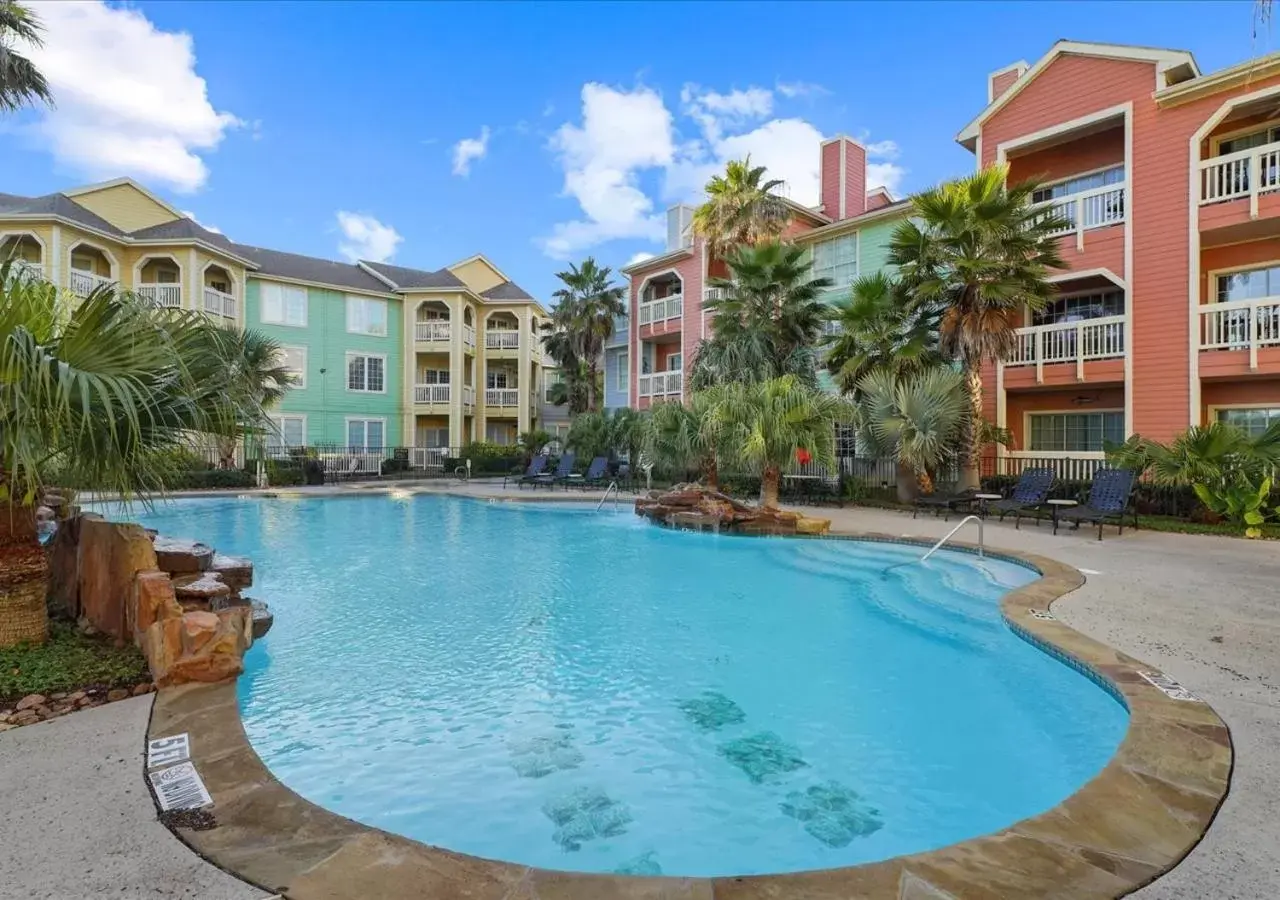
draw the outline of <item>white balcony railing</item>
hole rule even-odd
[[[449,384],[415,384],[414,391],[414,402],[420,404],[447,405],[450,401],[451,393]]]
[[[1037,204],[1037,208],[1052,212],[1063,221],[1055,233],[1060,235],[1076,234],[1077,249],[1083,250],[1085,230],[1123,223],[1126,219],[1126,184],[1112,184]]]
[[[1120,315],[1017,329],[1017,344],[1013,354],[1003,362],[1007,367],[1036,365],[1038,382],[1043,381],[1044,364],[1072,363],[1076,364],[1076,379],[1084,381],[1084,365],[1086,361],[1121,357],[1125,355],[1126,316]]]
[[[467,346],[474,347],[476,343],[476,334],[474,326],[468,325],[464,325],[463,331],[464,339],[464,344]]]
[[[727,288],[717,287],[709,287],[704,289],[703,296],[704,302],[709,302],[713,301],[717,302],[726,299],[728,292]]]
[[[1280,296],[1207,304],[1201,307],[1200,350],[1248,350],[1250,355],[1250,369],[1258,368],[1258,351],[1260,347],[1280,346]]]
[[[463,402],[465,406],[475,406],[475,387],[466,384],[463,388]]]
[[[138,295],[158,307],[167,308],[180,308],[182,304],[182,293],[180,284],[170,283],[143,283],[137,285],[135,290]]]
[[[419,342],[449,342],[451,334],[450,322],[446,320],[431,320],[429,321],[419,321],[415,323],[415,340]]]
[[[670,319],[678,319],[682,317],[683,307],[682,294],[676,294],[662,299],[642,302],[639,306],[639,322],[641,326],[664,321]]]
[[[10,272],[12,277],[21,277],[30,280],[38,280],[44,278],[44,272],[43,265],[39,262],[34,262],[19,258],[12,259]]]
[[[70,288],[73,294],[83,298],[88,296],[94,290],[103,285],[112,284],[114,280],[110,277],[98,275],[94,273],[80,270],[70,270]]]
[[[234,320],[237,314],[235,297],[231,294],[206,286],[204,290],[204,306],[206,313],[213,315],[220,315]]]
[[[487,332],[485,336],[485,345],[487,349],[500,350],[515,350],[519,348],[520,332],[516,330],[493,330]]]
[[[1200,204],[1208,204],[1250,197],[1250,217],[1258,216],[1258,198],[1260,194],[1280,189],[1280,143],[1271,143],[1200,161],[1199,165],[1200,173]]]
[[[649,374],[643,374],[639,376],[638,385],[639,396],[646,397],[677,395],[682,394],[683,372],[678,370]]]
[[[519,390],[515,388],[490,388],[485,390],[485,405],[492,407],[517,407],[519,402]]]

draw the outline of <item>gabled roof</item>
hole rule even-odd
[[[534,298],[513,282],[507,281],[483,292],[481,296],[487,299],[498,301],[534,300]]]
[[[231,251],[252,261],[257,265],[256,276],[276,276],[288,279],[382,294],[390,293],[387,286],[365,270],[355,265],[279,251],[228,242]]]
[[[198,241],[221,250],[231,255],[253,261],[237,253],[237,246],[223,234],[211,231],[188,217],[133,231],[128,236],[135,241],[152,241],[175,242]]]
[[[1154,91],[1166,86],[1159,77],[1165,72],[1176,73],[1176,81],[1189,77],[1199,77],[1199,70],[1191,53],[1183,50],[1143,47],[1142,46],[1058,40],[1050,50],[1025,72],[1002,94],[991,102],[956,135],[957,142],[974,151],[982,124],[1008,103],[1055,60],[1064,55],[1086,56],[1153,63],[1155,67]]]
[[[131,178],[127,177],[120,177],[105,182],[97,183],[69,189],[64,192],[67,196],[73,198],[80,195],[93,193],[112,188],[122,186],[130,187],[176,217],[182,217],[184,214]]]
[[[434,272],[372,261],[362,260],[359,265],[380,275],[396,289],[405,290],[440,288],[453,288],[466,290],[465,284],[445,268]]]
[[[115,237],[124,237],[125,233],[100,216],[81,206],[62,193],[56,193],[35,197],[23,197],[16,195],[0,194],[0,216],[56,216]]]

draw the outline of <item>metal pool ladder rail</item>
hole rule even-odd
[[[600,500],[596,508],[596,512],[598,513],[608,498],[611,491],[614,493],[614,510],[617,511],[620,492],[620,489],[616,480],[611,481],[604,494]]]
[[[970,521],[976,522],[978,526],[978,555],[981,559],[985,556],[984,525],[982,517],[975,515],[968,515],[962,520],[917,560],[900,563],[889,566],[882,570],[882,578],[895,569],[910,565],[914,562],[923,563],[938,550],[954,535]]]

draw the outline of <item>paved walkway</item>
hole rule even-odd
[[[1143,532],[1116,537],[1112,528],[1100,544],[1088,532],[1051,534],[1047,526],[1015,528],[993,522],[986,527],[988,545],[1043,554],[1078,567],[1088,575],[1087,585],[1055,604],[1055,613],[1076,628],[1163,669],[1212,705],[1231,728],[1237,758],[1231,792],[1206,838],[1180,867],[1133,896],[1146,900],[1271,900],[1280,894],[1280,727],[1280,544]],[[264,896],[195,857],[156,821],[150,796],[141,780],[143,738],[151,697],[112,704],[49,722],[0,734],[0,848],[0,898],[180,897],[238,900]],[[821,508],[809,512],[833,519],[839,528],[938,538],[953,524],[891,511]],[[473,484],[468,492],[485,497],[564,498],[566,494]],[[569,499],[598,499],[599,492],[568,492]],[[456,489],[456,485],[431,483],[425,490]]]

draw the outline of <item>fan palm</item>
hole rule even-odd
[[[1008,357],[1016,342],[1015,330],[1024,309],[1037,310],[1054,294],[1054,286],[1046,280],[1051,270],[1064,267],[1054,232],[1063,222],[1032,206],[1033,182],[1007,187],[1008,167],[1000,165],[930,189],[912,198],[912,216],[896,227],[890,242],[890,262],[897,266],[914,304],[938,310],[941,353],[961,363],[973,412],[968,422],[977,423],[982,407],[982,365]],[[979,447],[973,429],[969,430],[965,483],[976,484]]]
[[[939,468],[955,459],[969,413],[963,374],[950,366],[936,365],[930,368],[902,374],[887,368],[877,368],[863,375],[856,388],[860,398],[858,422],[862,439],[876,454],[894,458],[898,465],[897,494],[903,502],[911,500],[919,486],[930,492],[934,476]]]
[[[713,402],[713,392],[702,391],[692,394],[687,405],[679,402],[656,403],[651,410],[645,447],[645,454],[664,469],[682,473],[697,471],[701,479],[713,490],[718,488],[718,422],[710,415]]]
[[[751,167],[750,156],[743,160],[732,160],[727,163],[725,173],[713,176],[704,189],[708,199],[695,210],[692,221],[693,232],[705,238],[712,252],[720,254],[737,245],[775,239],[780,236],[791,217],[791,212],[786,200],[775,192],[785,184],[779,179],[766,179],[766,168],[762,166]]]
[[[797,376],[807,385],[816,386],[816,358],[814,351],[829,313],[822,294],[833,284],[829,278],[810,278],[809,261],[803,248],[769,241],[755,246],[737,246],[725,259],[732,275],[731,279],[711,279],[710,286],[723,289],[720,298],[707,301],[703,309],[715,316],[714,334],[697,345],[690,385],[696,391],[729,381],[762,381],[789,374]]]
[[[13,0],[0,0],[0,112],[13,112],[27,105],[34,105],[38,102],[49,106],[53,106],[53,98],[46,79],[30,59],[16,51],[15,45],[20,42],[39,48],[43,45],[41,21],[29,9]]]
[[[881,272],[859,278],[852,284],[849,297],[837,303],[833,311],[839,331],[827,339],[826,365],[840,391],[854,395],[862,378],[871,371],[884,370],[900,376],[932,366],[942,361],[938,347],[937,318],[929,309],[911,304],[900,281]]]
[[[1220,490],[1240,479],[1256,484],[1280,466],[1280,423],[1276,423],[1261,434],[1251,435],[1232,424],[1216,421],[1207,425],[1188,428],[1166,444],[1134,435],[1125,444],[1108,448],[1108,461],[1117,467],[1133,469],[1140,472],[1148,470],[1155,483],[1169,485],[1203,485],[1213,490]]]
[[[216,438],[221,468],[232,468],[237,447],[247,435],[260,434],[274,427],[266,412],[277,405],[298,379],[283,362],[282,347],[278,341],[259,331],[219,327],[212,324],[196,332],[203,338],[204,347],[193,348],[191,368],[200,395],[197,399],[208,412],[207,430]]]
[[[587,409],[597,412],[600,408],[600,362],[605,344],[613,334],[615,318],[626,315],[623,288],[612,283],[612,269],[599,265],[589,256],[580,266],[571,264],[569,270],[556,274],[564,286],[553,293],[556,304],[550,320],[545,326],[544,346],[566,373],[566,379],[579,371],[578,362],[585,366]]]
[[[810,388],[794,376],[788,375],[766,381],[726,384],[710,390],[708,417],[724,454],[761,478],[760,503],[767,508],[776,508],[782,473],[804,450],[817,465],[835,468],[835,425],[853,420],[855,410],[843,398]]]

